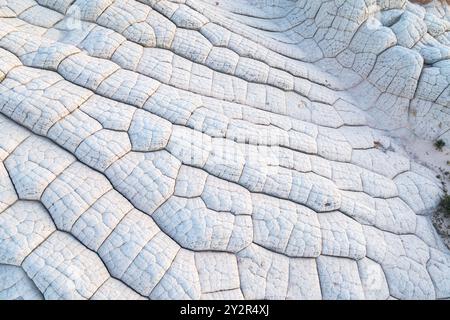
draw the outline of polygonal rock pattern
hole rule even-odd
[[[442,1],[432,1],[423,7],[407,0],[391,1],[360,0],[350,1],[324,0],[224,1],[202,0],[12,1],[0,1],[0,299],[450,299],[450,253],[432,227],[430,217],[444,191],[432,172],[413,161],[383,129],[407,129],[424,138],[450,140],[450,8]]]

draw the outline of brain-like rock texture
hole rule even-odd
[[[430,218],[445,191],[434,172],[413,160],[389,134],[403,129],[424,139],[450,141],[450,8],[444,1],[370,0],[226,0],[0,0],[0,299],[450,299],[450,253],[435,230]]]

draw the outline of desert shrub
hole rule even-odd
[[[444,141],[441,139],[437,140],[434,143],[435,148],[440,151],[442,151],[442,148],[446,145]]]
[[[441,198],[440,206],[441,208],[447,216],[450,216],[450,195],[446,194]]]

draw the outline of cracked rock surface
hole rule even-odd
[[[435,172],[414,161],[391,134],[403,129],[424,139],[450,141],[450,6],[439,0],[420,5],[406,0],[276,0],[268,1],[246,0],[0,0],[0,299],[450,299],[450,252],[432,225],[431,217],[445,191]]]

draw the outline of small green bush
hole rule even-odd
[[[434,143],[435,148],[440,151],[442,151],[442,148],[447,144],[441,139],[437,140]]]
[[[450,195],[446,194],[441,198],[440,206],[441,208],[447,216],[450,216]]]

